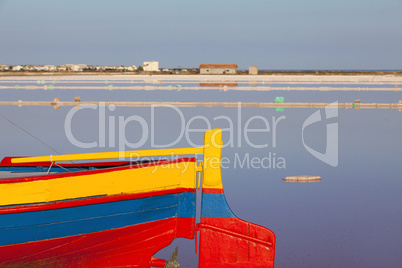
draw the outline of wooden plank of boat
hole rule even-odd
[[[286,182],[298,182],[302,183],[307,182],[316,182],[321,181],[321,177],[319,176],[303,175],[299,175],[301,176],[289,176],[284,178],[283,180]]]

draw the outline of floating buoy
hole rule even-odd
[[[303,175],[299,175],[301,176],[289,176],[284,178],[283,180],[286,182],[316,182],[321,181],[321,177],[319,176]]]

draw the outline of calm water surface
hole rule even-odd
[[[402,267],[402,155],[402,113],[397,110],[369,110],[339,109],[336,116],[326,119],[325,109],[287,109],[280,111],[270,108],[180,108],[168,107],[112,108],[82,107],[78,110],[70,107],[61,107],[58,111],[51,107],[30,107],[0,106],[0,114],[13,122],[44,142],[53,149],[62,154],[141,149],[170,145],[174,147],[199,146],[203,141],[203,131],[210,127],[224,129],[224,144],[223,155],[225,162],[222,173],[225,192],[229,205],[238,217],[270,228],[277,236],[276,257],[276,267]],[[402,99],[402,92],[372,92],[358,91],[346,92],[280,91],[258,92],[188,91],[182,90],[160,91],[100,90],[46,90],[1,89],[0,100],[26,100],[51,101],[58,96],[63,101],[71,101],[77,96],[89,101],[196,101],[271,102],[278,96],[283,96],[287,102],[352,102],[356,99],[366,102],[386,102],[395,103]],[[0,157],[8,156],[47,155],[56,153],[0,116]],[[181,267],[196,267],[197,257],[194,253],[194,241],[179,239],[156,256],[167,258],[178,244]],[[328,156],[338,164],[329,165],[313,156],[306,148],[325,154],[327,138],[338,148],[337,155]],[[320,175],[323,181],[316,183],[286,183],[280,179],[294,175]],[[304,140],[302,136],[303,125],[309,117],[320,110],[321,120],[304,128]],[[339,127],[336,133],[326,130],[329,125]],[[69,138],[67,128],[71,130],[74,139]],[[79,148],[78,143],[84,144],[87,148]],[[251,129],[266,129],[257,133]],[[244,133],[246,126],[251,132]],[[66,119],[71,116],[71,125]]]

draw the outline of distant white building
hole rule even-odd
[[[83,71],[83,68],[79,65],[72,65],[71,68],[72,71]]]
[[[134,65],[130,66],[129,66],[124,69],[127,71],[136,71],[137,69],[138,68]]]
[[[61,66],[57,66],[57,71],[67,71],[67,66],[65,65],[59,65]]]
[[[104,66],[104,70],[109,71],[113,71],[117,70],[117,67],[115,66]]]
[[[43,65],[43,70],[48,71],[56,71],[57,69],[57,67],[53,65],[45,65],[44,67]]]
[[[84,64],[66,64],[67,70],[75,71],[79,72],[84,71],[82,70],[88,68],[88,65]]]
[[[149,72],[155,71],[159,71],[159,63],[157,61],[154,61],[150,62],[143,62],[143,65],[142,63],[141,68],[145,71],[151,71]]]
[[[12,69],[12,71],[19,71],[24,69],[24,67],[19,65],[15,66],[13,66]]]

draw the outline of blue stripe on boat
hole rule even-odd
[[[222,193],[202,193],[202,204],[201,213],[202,211],[201,217],[236,217],[228,205],[224,194]]]
[[[159,220],[175,217],[195,217],[195,202],[196,198],[194,192],[182,192],[184,193],[171,194],[121,201],[67,208],[41,211],[9,214],[0,215],[0,245],[7,245],[77,235],[123,227]]]

